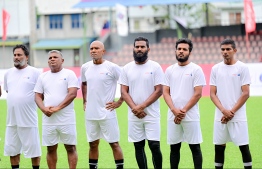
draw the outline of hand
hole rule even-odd
[[[233,112],[229,110],[224,109],[223,111],[222,109],[222,112],[225,117],[226,118],[231,120],[234,116],[234,112]]]
[[[141,105],[137,105],[131,109],[134,114],[138,114],[142,112],[144,112],[145,107]]]
[[[176,116],[174,117],[179,117],[181,120],[185,118],[186,112],[184,110],[176,109],[171,112]]]
[[[228,118],[224,116],[221,118],[221,123],[224,124],[228,124],[226,123],[232,119],[233,118]]]
[[[52,111],[54,113],[59,111],[61,109],[58,107],[50,107],[50,111]]]
[[[121,106],[122,105],[118,102],[112,101],[114,102],[110,102],[106,103],[106,109],[111,111]]]
[[[147,114],[143,111],[144,112],[141,112],[137,114],[134,115],[140,119],[144,118]]]
[[[54,112],[51,110],[53,107],[45,107],[45,109],[41,111],[47,116],[50,117]]]
[[[180,124],[182,120],[182,119],[176,116],[174,120],[175,125],[176,124]]]

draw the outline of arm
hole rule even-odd
[[[198,102],[202,95],[202,90],[203,86],[198,86],[194,87],[194,93],[193,95],[181,111],[185,112],[185,113],[189,110]]]
[[[47,116],[50,117],[52,114],[54,112],[49,109],[52,107],[45,107],[44,103],[43,102],[44,95],[41,93],[35,93],[35,101],[40,110]]]
[[[1,87],[0,85],[0,87],[0,98],[2,94]]]
[[[172,100],[170,93],[170,87],[168,86],[163,86],[163,96],[166,103],[171,111],[175,116],[175,119],[174,120],[176,124],[180,124],[181,120],[185,117],[185,113],[176,108],[175,107]]]
[[[64,108],[70,104],[76,97],[77,96],[77,92],[78,88],[76,87],[70,87],[72,88],[68,88],[68,93],[64,100],[57,106],[56,107],[52,107],[51,110],[55,112],[56,112]]]
[[[123,99],[131,109],[135,116],[139,117],[137,118],[142,118],[146,116],[146,113],[143,111],[137,113],[133,112],[133,109],[136,105],[129,94],[129,86],[121,85],[121,96]]]
[[[223,114],[224,115],[221,120],[222,120],[222,123],[226,118],[229,121],[230,120],[234,117],[234,113],[229,110],[226,110],[222,105],[216,94],[217,92],[217,87],[212,85],[210,87],[210,97],[212,101],[215,105]]]
[[[87,102],[86,98],[87,92],[87,82],[82,82],[81,86],[83,101],[83,106],[85,111],[86,106],[86,102]]]
[[[243,106],[249,97],[249,85],[244,85],[240,88],[242,89],[242,93],[240,97],[237,102],[231,110],[231,112],[235,113],[237,110]]]

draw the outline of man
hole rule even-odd
[[[16,45],[13,49],[13,55],[14,67],[7,71],[4,77],[4,89],[7,93],[7,111],[6,130],[5,139],[4,156],[10,156],[10,160],[12,169],[19,168],[20,158],[20,154],[23,153],[26,158],[31,158],[32,164],[33,169],[38,169],[40,163],[41,149],[38,128],[38,122],[37,107],[34,100],[34,92],[33,90],[40,74],[40,71],[35,68],[28,65],[29,51],[26,46],[22,45]]]
[[[211,71],[210,84],[210,95],[212,102],[216,105],[215,116],[213,141],[215,145],[215,165],[216,169],[223,169],[224,159],[225,159],[224,154],[226,146],[226,143],[231,141],[238,146],[242,154],[243,163],[245,169],[252,169],[252,160],[251,155],[249,149],[249,145],[248,128],[246,114],[246,107],[245,103],[249,97],[249,85],[251,82],[251,80],[248,67],[242,62],[237,60],[234,56],[237,51],[236,46],[234,41],[230,39],[224,39],[220,45],[221,53],[223,57],[223,61],[213,66]]]
[[[35,92],[35,100],[38,106],[43,113],[42,128],[42,142],[43,146],[47,146],[47,163],[49,168],[54,169],[56,168],[56,164],[58,159],[57,155],[57,151],[58,143],[62,142],[67,152],[68,161],[70,169],[75,169],[76,167],[78,158],[76,148],[77,139],[76,128],[76,121],[75,116],[74,105],[73,101],[77,94],[78,86],[78,80],[74,72],[68,69],[64,69],[62,65],[64,61],[61,51],[53,50],[48,53],[49,58],[48,60],[48,64],[51,70],[45,72],[40,75],[34,90]]]
[[[90,149],[89,150],[89,163],[90,169],[94,169],[97,168],[99,153],[98,149],[100,138],[104,138],[110,145],[112,149],[117,169],[122,169],[124,164],[123,154],[121,148],[118,143],[120,138],[118,123],[115,108],[119,108],[123,101],[121,97],[116,103],[114,101],[118,78],[119,78],[121,69],[115,64],[103,59],[103,55],[105,54],[105,51],[103,43],[99,41],[95,41],[90,44],[90,54],[93,60],[86,63],[82,65],[81,70],[81,74],[82,84],[81,86],[83,98],[83,102],[85,111],[86,123],[86,131]]]
[[[120,79],[121,89],[121,94],[124,100],[128,105],[128,140],[134,143],[135,150],[135,154],[138,166],[141,169],[148,169],[146,155],[144,150],[145,144],[145,140],[148,140],[149,147],[152,153],[152,157],[153,163],[155,169],[162,169],[162,154],[160,148],[160,104],[158,99],[162,94],[162,89],[163,79],[164,75],[161,66],[157,63],[148,59],[148,52],[150,51],[148,38],[139,37],[134,40],[134,46],[133,53],[134,61],[129,63],[124,66]]]
[[[176,55],[177,63],[168,67],[165,73],[165,84],[163,88],[163,94],[165,101],[169,107],[168,114],[167,139],[168,144],[170,144],[171,151],[170,152],[170,163],[171,169],[178,169],[180,158],[180,154],[181,142],[187,142],[191,150],[195,169],[202,169],[202,155],[200,145],[202,141],[202,135],[200,125],[200,117],[198,105],[198,102],[202,95],[202,89],[204,85],[206,85],[204,74],[200,66],[190,62],[189,58],[193,48],[193,43],[189,39],[181,38],[176,43]]]
[[[0,84],[0,98],[2,94],[1,86]]]

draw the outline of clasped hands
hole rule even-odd
[[[147,114],[144,112],[145,107],[141,105],[137,105],[131,109],[134,115],[140,119],[144,118]]]
[[[59,109],[58,107],[48,106],[50,107],[45,107],[45,109],[43,111],[44,114],[49,117],[54,113],[60,110]]]
[[[182,109],[177,109],[172,111],[175,116],[174,122],[176,123],[174,124],[180,124],[183,119],[184,119],[186,115],[186,111]]]
[[[232,110],[227,110],[225,109],[221,111],[223,114],[222,118],[221,119],[221,123],[224,124],[225,124],[233,118],[235,114]]]

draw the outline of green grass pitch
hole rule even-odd
[[[253,168],[262,168],[262,132],[261,134],[262,128],[261,122],[262,118],[262,97],[250,97],[247,103],[247,111],[249,130],[250,144],[250,148],[253,160]],[[202,132],[204,141],[201,145],[203,156],[203,168],[214,168],[214,144],[213,146],[212,141],[214,114],[214,106],[208,96],[200,99],[201,122]],[[77,168],[88,168],[88,145],[86,137],[85,126],[84,113],[81,99],[75,99],[75,107],[77,119],[77,126],[78,142],[77,146],[78,156],[78,163]],[[134,152],[133,144],[127,141],[127,105],[123,104],[117,111],[121,135],[120,145],[121,145],[124,155],[125,164],[125,168],[137,168]],[[10,168],[9,156],[8,158],[3,155],[4,147],[4,141],[6,114],[6,100],[0,100],[0,169]],[[166,142],[166,123],[167,107],[162,97],[161,99],[161,148],[163,156],[163,168],[169,168],[169,147]],[[237,146],[231,143],[227,143],[224,168],[243,168],[243,166],[240,152]],[[103,140],[101,140],[99,148],[100,152],[98,167],[100,168],[115,168],[114,160],[110,146]],[[189,148],[187,144],[183,142],[181,150],[180,168],[193,168],[192,156]],[[62,144],[59,144],[57,168],[68,168],[67,158],[65,150]],[[22,154],[21,159],[20,168],[31,168],[31,159],[25,159]],[[47,168],[46,157],[46,147],[42,147],[41,168]],[[149,168],[153,168],[150,151],[147,144],[146,146],[146,150]],[[39,124],[40,136],[41,134],[41,113],[39,110]]]

